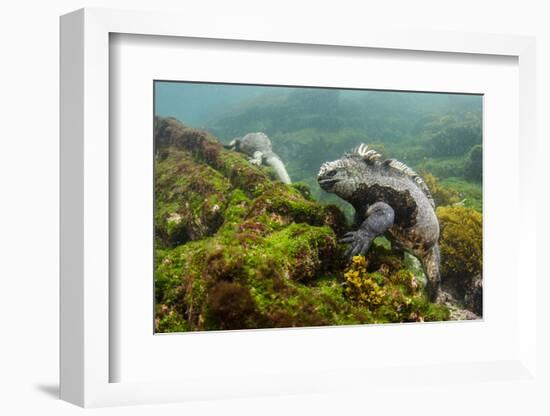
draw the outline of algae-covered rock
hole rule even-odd
[[[174,246],[211,235],[223,224],[223,208],[227,203],[226,195],[231,186],[229,180],[217,171],[205,164],[196,163],[189,153],[174,149],[161,161],[156,164],[156,180],[155,184],[156,200],[155,224],[156,236],[162,246]]]
[[[305,186],[290,186],[271,180],[265,170],[249,163],[241,154],[225,149],[208,133],[188,128],[174,119],[157,118],[155,122],[156,144],[155,176],[156,204],[155,210],[156,266],[155,292],[157,304],[157,329],[164,332],[206,329],[233,329],[283,325],[328,324],[329,320],[320,318],[311,305],[303,304],[305,311],[291,311],[304,302],[297,299],[309,296],[306,284],[314,284],[319,277],[333,273],[341,267],[341,254],[335,234],[346,229],[345,217],[338,208],[319,204],[311,199]]]
[[[422,176],[426,184],[430,190],[432,196],[434,200],[436,206],[441,206],[452,205],[458,203],[460,199],[459,193],[451,188],[447,188],[441,185],[437,177],[430,173],[424,172]]]
[[[474,209],[458,206],[452,207],[439,207],[436,211],[440,224],[441,273],[443,286],[448,291],[466,307],[480,316],[483,309],[481,303],[482,293],[482,215]]]
[[[378,248],[369,253],[368,273],[377,273],[384,295],[383,301],[375,306],[373,302],[357,302],[346,290],[343,248],[337,238],[347,231],[345,216],[336,206],[322,204],[313,200],[307,186],[301,184],[287,185],[272,179],[264,168],[253,165],[241,154],[225,149],[211,134],[189,128],[172,118],[156,118],[155,123],[156,158],[155,163],[155,234],[156,264],[155,268],[156,330],[161,332],[354,324],[378,322],[396,322],[446,319],[446,309],[427,302],[416,287],[417,283],[398,256],[389,249]]]
[[[367,306],[372,315],[374,322],[416,322],[449,320],[450,316],[447,306],[431,304],[421,289],[421,285],[411,271],[403,268],[401,263],[391,261],[392,257],[382,249],[382,253],[376,253],[374,257],[378,263],[373,268],[364,256],[355,256],[349,266],[344,273],[344,292],[346,296],[352,303]]]

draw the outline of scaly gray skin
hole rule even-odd
[[[247,133],[244,137],[234,139],[225,147],[242,152],[250,157],[250,162],[259,166],[263,163],[272,167],[280,181],[286,184],[292,183],[283,163],[277,154],[272,151],[272,145],[268,136],[260,132],[256,133]]]
[[[357,231],[347,233],[340,242],[351,243],[345,254],[350,258],[356,255],[365,255],[369,249],[374,238],[387,232],[394,245],[416,256],[421,262],[428,281],[427,289],[431,301],[435,301],[439,295],[440,285],[439,263],[440,259],[438,243],[439,233],[439,225],[434,209],[434,201],[425,183],[412,169],[394,159],[379,161],[380,156],[375,150],[369,150],[367,145],[361,144],[350,153],[335,161],[323,163],[318,174],[318,182],[321,188],[338,196],[354,206],[356,213],[356,220],[359,225]]]

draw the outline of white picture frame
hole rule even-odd
[[[403,375],[396,369],[333,369],[320,378],[318,373],[292,373],[285,371],[267,378],[229,386],[232,374],[220,374],[216,383],[206,377],[171,381],[110,383],[110,364],[119,358],[110,348],[110,311],[113,299],[109,297],[110,254],[109,249],[110,201],[109,115],[109,35],[115,33],[142,35],[216,39],[287,44],[330,45],[336,47],[373,48],[391,50],[429,51],[437,53],[499,55],[517,57],[519,69],[519,118],[518,149],[520,197],[517,213],[526,213],[534,194],[530,177],[535,157],[535,42],[533,38],[516,36],[458,33],[405,32],[353,29],[328,35],[322,28],[311,27],[306,33],[296,29],[281,30],[277,24],[246,27],[246,33],[237,32],[231,22],[220,21],[208,28],[188,18],[182,27],[183,16],[175,14],[93,9],[83,9],[61,17],[61,292],[60,327],[61,398],[82,407],[178,401],[200,398],[237,397],[270,394],[323,392],[373,384],[373,380]],[[419,365],[415,370],[421,380],[429,380],[443,370],[466,381],[479,382],[489,375],[519,381],[536,378],[536,277],[534,251],[521,242],[535,241],[536,217],[531,214],[521,216],[516,249],[523,268],[524,282],[517,294],[518,346],[506,360],[456,364],[443,362],[438,365]]]

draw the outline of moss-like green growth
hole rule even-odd
[[[458,205],[474,209],[480,212],[482,211],[482,187],[480,182],[468,181],[458,177],[453,177],[447,178],[441,181],[433,174],[423,171],[422,177],[428,186],[435,202],[436,206],[445,206]]]
[[[456,190],[442,186],[439,181],[437,177],[429,173],[423,173],[422,176],[423,179],[427,185],[434,199],[436,206],[442,206],[451,205],[459,202],[460,200],[459,194]]]
[[[156,310],[155,327],[157,331],[162,333],[167,332],[187,332],[189,329],[187,322],[174,310],[165,305],[161,304],[156,304]]]
[[[454,207],[439,207],[436,212],[440,223],[441,272],[443,282],[461,297],[465,295],[468,287],[473,285],[473,280],[478,280],[482,272],[482,216],[479,212],[465,207],[458,206]]]
[[[284,269],[289,278],[299,281],[305,281],[312,280],[322,272],[331,271],[335,264],[339,264],[340,252],[336,244],[336,239],[333,230],[328,226],[320,227],[293,223],[282,230],[272,234],[265,239],[265,250],[271,254],[273,258],[284,262],[280,266]]]
[[[395,267],[401,267],[401,263],[394,261],[392,265],[381,263],[377,271],[369,271],[368,262],[364,256],[355,256],[350,265],[344,272],[344,284],[346,297],[353,303],[364,306],[370,311],[370,319],[374,322],[415,322],[448,320],[450,316],[448,308],[442,305],[431,304],[421,290],[421,286],[412,273],[405,269]]]
[[[313,200],[312,194],[310,189],[308,185],[302,182],[296,182],[291,184],[291,186],[295,189],[300,192],[300,193],[306,200],[311,201]]]
[[[163,160],[156,162],[156,179],[155,186],[156,202],[155,221],[156,239],[164,246],[175,246],[213,234],[222,225],[227,192],[230,188],[230,183],[224,176],[206,164],[196,163],[189,153],[174,149]]]
[[[256,315],[256,305],[252,297],[248,288],[238,283],[220,281],[211,287],[209,293],[209,305],[213,320],[217,320],[221,329],[237,329],[254,327],[256,323],[255,317]]]
[[[345,292],[346,296],[351,300],[360,304],[365,305],[371,309],[378,307],[382,302],[385,293],[382,287],[385,278],[380,273],[367,273],[367,263],[365,257],[361,256],[354,256],[351,264],[344,274]]]
[[[321,276],[332,273],[341,266],[340,260],[341,256],[333,230],[326,226],[319,227],[302,224],[292,224],[278,231],[268,232],[259,223],[244,222],[231,232],[221,229],[217,235],[211,238],[182,245],[172,250],[160,250],[156,253],[159,258],[156,276],[157,302],[167,305],[178,311],[191,329],[220,329],[251,328],[275,325],[270,318],[274,313],[281,318],[281,304],[286,310],[295,306],[288,298],[297,297],[311,300],[304,283],[311,283]],[[237,310],[232,312],[228,309],[245,307],[240,302],[229,303],[224,309],[211,303],[224,297],[225,289],[219,289],[221,281],[237,284],[249,290],[252,301],[246,303],[248,310],[254,310],[254,318],[236,321]],[[297,325],[301,325],[306,317],[292,321]],[[244,289],[238,291],[232,286],[231,293],[244,293]],[[220,316],[226,314],[226,319]]]

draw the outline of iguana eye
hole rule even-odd
[[[336,170],[333,170],[328,172],[324,175],[327,177],[332,177],[336,174]]]

